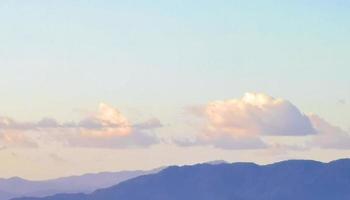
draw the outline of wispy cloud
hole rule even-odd
[[[3,149],[4,148],[12,147],[29,148],[37,148],[38,146],[38,145],[34,138],[29,135],[22,133],[24,132],[18,131],[1,131],[0,134],[0,143]]]
[[[19,122],[7,117],[0,117],[0,141],[6,146],[26,146],[31,147],[37,146],[38,140],[36,136],[40,135],[40,139],[47,138],[58,141],[65,145],[87,147],[114,148],[140,147],[145,147],[157,143],[158,139],[150,133],[155,129],[160,128],[162,125],[158,119],[151,119],[141,123],[134,125],[117,109],[104,103],[101,103],[97,112],[91,114],[78,122],[68,122],[60,123],[56,120],[52,118],[45,118],[37,122]]]
[[[19,122],[10,118],[6,117],[0,117],[0,129],[5,130],[20,130],[27,131],[51,129],[60,128],[77,128],[86,130],[91,132],[92,135],[94,135],[94,131],[101,132],[101,136],[116,135],[127,135],[131,132],[132,128],[131,124],[126,117],[121,114],[120,111],[106,104],[101,103],[97,112],[94,113],[90,116],[86,117],[78,122],[68,122],[60,123],[53,118],[44,118],[37,122]],[[102,132],[103,129],[106,132]]]
[[[311,115],[309,116],[311,120],[313,125],[317,131],[318,134],[312,139],[311,144],[313,146],[321,148],[336,149],[350,149],[350,134],[341,128],[331,124],[322,118],[316,115]]]

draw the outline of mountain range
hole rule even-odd
[[[92,174],[87,174],[79,176],[73,176],[41,181],[33,181],[24,179],[17,177],[6,179],[0,179],[0,200],[8,200],[12,198],[24,196],[38,197],[42,197],[56,194],[61,193],[90,193],[98,189],[109,187],[119,183],[126,180],[142,175],[158,172],[161,169],[154,169],[156,170],[144,171],[139,170],[135,171],[107,172],[98,173]]]
[[[108,188],[97,190],[90,194],[84,194],[80,193],[72,194],[59,194],[42,198],[33,198],[29,197],[15,199],[18,200],[197,200],[282,200],[329,200],[333,199],[340,200],[350,200],[350,159],[342,159],[326,163],[308,160],[289,160],[267,165],[259,165],[252,163],[238,163],[200,164],[189,166],[178,167],[178,166],[169,167],[155,174],[142,175],[125,181]]]

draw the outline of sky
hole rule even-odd
[[[220,0],[216,1],[139,1],[83,0],[39,1],[2,0],[0,4],[0,120],[0,177],[18,176],[37,180],[93,172],[133,169],[151,169],[161,166],[190,164],[222,159],[230,162],[249,161],[260,163],[269,163],[286,159],[312,159],[327,161],[350,156],[350,49],[350,12],[350,2],[342,0],[326,1],[237,1]]]

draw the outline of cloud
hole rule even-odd
[[[286,100],[280,99],[276,99],[265,94],[259,93],[246,93],[241,99],[233,99],[222,101],[217,101],[211,102],[202,109],[203,116],[207,121],[207,130],[212,133],[221,133],[236,136],[271,135],[298,136],[310,135],[316,133],[308,117],[299,111],[298,108]]]
[[[204,106],[190,107],[190,112],[196,116],[201,122],[199,134],[193,138],[189,139],[175,139],[175,143],[181,146],[208,145],[224,149],[244,149],[273,148],[277,145],[281,148],[297,147],[302,150],[304,150],[315,147],[319,148],[350,149],[350,137],[349,133],[336,126],[332,125],[317,115],[307,115],[302,112],[294,105],[286,100],[278,98],[274,98],[268,95],[260,93],[246,93],[242,98],[225,100],[214,101],[210,102]],[[297,138],[301,138],[303,142],[298,144],[292,143],[288,144],[270,143],[271,136],[281,138],[287,136]],[[269,141],[269,144],[264,143]]]
[[[37,122],[19,122],[10,118],[4,117],[0,117],[0,140],[7,146],[21,146],[40,143],[40,140],[54,140],[63,144],[71,146],[88,147],[111,148],[144,147],[149,146],[158,142],[158,139],[152,135],[152,131],[163,126],[158,119],[152,119],[138,124],[132,125],[130,121],[117,109],[104,103],[101,103],[97,111],[77,122],[70,122],[60,123],[56,120],[52,118],[45,118]],[[34,136],[40,135],[39,139]]]
[[[35,140],[35,139],[32,138],[27,136],[27,135],[17,131],[12,131],[8,132],[0,132],[0,141],[1,147],[5,149],[8,148],[19,148],[17,147],[24,148],[37,148],[38,146],[38,145]]]
[[[204,145],[208,146],[212,146],[216,148],[224,149],[228,150],[249,149],[263,149],[268,147],[261,139],[257,137],[253,137],[235,138],[231,136],[227,135],[223,135],[214,137],[208,137],[199,135],[198,137],[190,139],[178,139],[174,140],[174,143],[178,145],[183,147],[196,146],[200,146]]]
[[[88,135],[102,137],[107,136],[111,136],[118,135],[116,136],[129,135],[132,131],[132,127],[130,123],[125,116],[120,113],[120,111],[106,104],[101,103],[97,112],[83,119],[77,123],[73,122],[59,123],[55,119],[51,118],[44,118],[37,122],[18,122],[10,118],[6,117],[0,117],[0,129],[7,130],[38,130],[63,128],[76,128],[81,130],[84,134]]]
[[[98,112],[82,120],[75,126],[79,131],[80,134],[71,134],[67,136],[66,143],[70,146],[88,147],[111,148],[146,147],[155,144],[159,142],[158,138],[157,138],[150,133],[155,129],[162,127],[160,121],[156,119],[151,119],[139,124],[132,125],[126,117],[121,114],[119,110],[101,102]]]
[[[136,124],[133,126],[136,128],[145,130],[149,130],[157,128],[159,128],[163,127],[163,126],[159,120],[155,118],[151,118],[153,119],[150,119],[142,123]]]
[[[91,136],[71,134],[69,135],[65,138],[66,144],[68,146],[82,147],[101,148],[131,148],[146,147],[159,143],[159,139],[156,137],[145,132],[141,131],[134,131],[129,134],[130,135],[124,136],[102,137],[95,137],[95,134],[92,138]]]
[[[193,140],[177,140],[176,143],[183,146],[198,145],[211,145],[218,148],[229,149],[250,149],[267,148],[268,146],[262,139],[262,137],[275,136],[298,136],[315,135],[317,132],[313,127],[308,117],[304,114],[293,104],[286,100],[278,98],[274,98],[268,95],[261,93],[247,93],[239,99],[220,100],[210,102],[204,106],[190,108],[190,112],[194,114],[197,118],[202,120],[200,132]]]
[[[331,149],[350,149],[350,134],[339,127],[333,125],[317,115],[314,114],[309,116],[310,119],[318,134],[313,137],[310,144],[315,147]]]
[[[121,114],[119,110],[108,105],[103,103],[100,103],[98,112],[91,116],[79,122],[80,123],[76,126],[81,129],[81,132],[84,136],[101,137],[124,136],[128,136],[132,133],[132,129],[131,124],[126,117]]]
[[[302,147],[302,149],[317,148],[350,149],[350,134],[339,127],[333,125],[316,115],[306,115],[289,101],[260,93],[246,93],[243,97],[236,99],[213,101],[203,106],[191,107],[190,112],[195,115],[199,123],[198,127],[190,127],[195,129],[197,134],[190,134],[188,138],[180,138],[170,139],[170,141],[180,146],[191,146],[202,145],[225,149],[255,149],[270,148],[274,145],[280,145],[278,149],[291,146]],[[22,122],[6,117],[0,117],[0,147],[7,148],[16,147],[36,148],[42,144],[57,143],[71,147],[122,148],[130,148],[147,147],[161,142],[159,138],[155,136],[155,131],[163,126],[159,120],[155,118],[150,119],[143,122],[133,123],[117,109],[102,102],[96,111],[75,122],[59,122],[53,118],[44,118],[36,122]],[[302,138],[295,142],[293,138]],[[163,138],[164,143],[170,138]]]

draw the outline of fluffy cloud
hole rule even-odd
[[[5,146],[29,146],[29,144],[36,144],[40,139],[55,140],[67,145],[71,146],[92,147],[111,148],[142,147],[148,146],[157,143],[158,139],[151,134],[153,130],[162,126],[159,120],[155,119],[152,119],[145,122],[133,125],[131,123],[120,111],[106,104],[101,103],[97,112],[91,114],[78,122],[59,123],[57,120],[50,118],[45,118],[37,122],[18,122],[12,119],[5,117],[0,117],[0,142]],[[40,138],[37,137],[39,134]]]
[[[268,145],[263,142],[261,136],[299,136],[312,135],[316,133],[308,117],[298,110],[298,108],[286,100],[274,98],[265,94],[259,93],[247,93],[241,98],[209,102],[206,106],[192,108],[191,111],[198,117],[204,120],[200,133],[194,140],[185,140],[175,142],[184,146],[195,145],[211,145],[218,148],[229,149],[248,149],[267,148]]]
[[[203,120],[200,130],[200,134],[193,139],[176,140],[176,143],[182,146],[203,145],[211,145],[218,148],[231,149],[247,149],[266,148],[270,145],[263,143],[273,136],[282,136],[295,137],[310,136],[312,141],[309,147],[332,148],[350,148],[350,135],[338,127],[332,125],[316,115],[305,115],[294,105],[287,100],[276,98],[260,93],[246,93],[242,98],[210,102],[204,106],[191,108],[191,112]]]
[[[97,137],[104,137],[123,136],[127,136],[132,134],[132,128],[130,123],[125,116],[124,116],[116,109],[103,103],[100,103],[98,112],[92,116],[81,121],[77,126],[77,127],[81,129],[81,134],[86,136]]]
[[[241,137],[257,135],[275,135],[298,136],[308,135],[316,133],[308,117],[299,111],[294,105],[287,101],[282,99],[276,99],[265,94],[257,93],[246,93],[242,98],[223,101],[217,101],[211,102],[203,108],[203,114],[207,121],[207,130],[214,134],[226,134]]]
[[[309,116],[310,119],[318,134],[313,137],[311,141],[311,146],[322,148],[335,149],[350,149],[350,134],[339,127],[333,125],[329,123],[325,120],[318,116],[313,114]]]
[[[181,146],[207,145],[223,149],[254,149],[269,148],[274,145],[299,145],[304,148],[316,148],[350,149],[350,137],[349,133],[329,123],[317,115],[305,115],[294,105],[288,101],[259,93],[246,93],[242,98],[210,102],[204,106],[192,108],[190,112],[195,113],[200,124],[196,129],[198,134],[188,139],[177,138],[172,141]],[[117,109],[101,102],[96,112],[90,114],[79,121],[62,123],[52,118],[45,118],[36,122],[20,122],[7,117],[0,117],[0,148],[19,147],[37,147],[41,144],[46,144],[50,142],[58,143],[69,146],[109,148],[146,147],[160,142],[158,138],[154,136],[154,131],[163,126],[158,119],[153,118],[140,123],[133,123]],[[301,138],[304,143],[294,142],[288,138]],[[163,138],[165,142],[168,138]],[[279,139],[274,142],[274,138]]]

